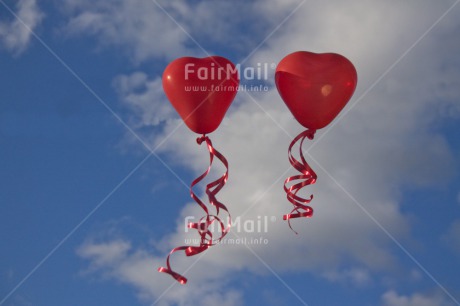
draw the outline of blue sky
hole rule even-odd
[[[405,306],[460,305],[460,176],[460,57],[460,1],[312,1],[178,1],[0,0],[0,305],[265,305],[360,305]],[[282,189],[283,178],[292,173],[286,155],[290,140],[302,130],[278,96],[272,77],[261,82],[269,87],[267,92],[239,92],[219,129],[210,135],[214,145],[230,160],[229,182],[219,195],[234,217],[248,222],[269,216],[268,232],[259,233],[234,230],[232,238],[267,239],[267,245],[219,245],[196,257],[173,256],[174,265],[190,279],[183,287],[166,275],[155,272],[170,249],[195,236],[184,232],[184,217],[202,215],[190,198],[187,185],[207,167],[206,150],[195,143],[196,135],[187,130],[166,99],[161,87],[161,74],[168,63],[177,57],[221,55],[245,67],[256,67],[258,63],[277,64],[285,55],[298,50],[341,53],[352,61],[358,70],[358,87],[352,100],[332,125],[318,132],[315,140],[305,145],[308,159],[319,180],[305,192],[314,194],[314,218],[293,221],[299,235],[294,235],[280,217],[290,209]],[[216,167],[210,177],[218,177],[222,168]]]

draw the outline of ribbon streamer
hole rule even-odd
[[[164,273],[169,274],[181,284],[186,284],[187,280],[184,276],[176,272],[171,268],[170,261],[170,256],[174,253],[180,251],[184,251],[187,256],[194,256],[206,250],[210,247],[218,243],[226,236],[230,229],[231,223],[231,217],[227,208],[224,204],[217,200],[216,195],[224,186],[228,178],[228,163],[225,157],[213,147],[211,140],[205,135],[197,138],[197,142],[200,146],[205,141],[210,155],[208,169],[198,177],[191,183],[190,190],[190,195],[198,205],[202,208],[206,215],[201,218],[198,223],[188,223],[188,228],[196,229],[200,237],[200,244],[197,246],[180,246],[171,250],[166,259],[166,267],[160,267],[157,271]],[[206,185],[206,193],[209,203],[215,207],[216,213],[211,215],[207,206],[193,191],[193,187],[203,180],[209,174],[215,157],[220,160],[226,169],[225,173],[219,178],[211,182]],[[213,223],[217,223],[220,229],[220,235],[217,239],[213,239],[213,233],[211,227]],[[227,226],[219,216],[220,211],[225,211],[228,216]]]
[[[289,214],[283,215],[283,220],[287,220],[291,230],[298,234],[291,226],[291,219],[303,217],[312,217],[313,213],[313,209],[308,205],[313,198],[313,194],[308,198],[304,198],[296,194],[304,187],[308,185],[316,183],[317,176],[305,160],[302,149],[303,143],[306,138],[312,140],[316,131],[308,129],[296,136],[288,148],[288,155],[289,161],[294,168],[302,174],[288,177],[284,183],[284,189],[287,195],[288,201],[292,203],[294,207]],[[297,160],[292,154],[292,150],[295,144],[300,141],[299,153],[301,161]],[[301,181],[296,183],[295,183],[288,187],[288,183],[296,181]]]

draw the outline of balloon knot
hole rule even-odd
[[[312,140],[313,139],[316,132],[316,130],[314,129],[310,129],[308,130],[306,135],[308,139]]]
[[[202,135],[202,136],[197,138],[197,140],[196,140],[199,145],[201,145],[201,143],[207,139],[207,136],[206,135]]]

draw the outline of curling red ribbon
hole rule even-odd
[[[303,188],[308,185],[316,183],[317,176],[305,160],[302,149],[304,140],[307,138],[312,140],[316,131],[308,129],[296,136],[288,148],[288,153],[289,161],[294,168],[302,174],[288,177],[284,183],[284,189],[286,193],[288,201],[292,203],[294,207],[289,214],[283,215],[283,220],[287,220],[290,228],[297,234],[297,232],[292,228],[290,220],[294,218],[307,217],[312,217],[313,213],[313,209],[308,205],[313,198],[313,194],[308,198],[304,198],[296,194]],[[299,153],[301,161],[297,160],[292,154],[292,150],[295,144],[300,141]],[[288,183],[299,181],[288,187]]]
[[[186,284],[187,280],[184,276],[176,272],[171,268],[170,261],[170,256],[174,253],[180,251],[184,251],[187,256],[193,256],[203,252],[212,246],[220,242],[226,235],[229,231],[231,224],[231,217],[226,206],[216,199],[216,195],[224,186],[228,178],[228,163],[225,157],[213,147],[211,140],[205,134],[201,137],[197,138],[197,142],[200,146],[202,142],[206,142],[210,157],[208,169],[192,182],[190,188],[190,195],[204,211],[207,214],[197,222],[188,224],[188,228],[196,229],[200,237],[200,244],[197,246],[182,246],[172,249],[168,255],[166,261],[166,267],[160,267],[157,271],[164,273],[169,274],[181,284]],[[206,193],[209,203],[216,208],[216,214],[210,214],[207,206],[193,191],[193,187],[203,180],[209,174],[215,157],[220,160],[226,169],[225,173],[219,178],[206,185]],[[213,233],[210,228],[213,223],[217,223],[220,230],[220,235],[217,239],[213,239]],[[220,211],[225,211],[228,216],[228,221],[226,225],[219,216]]]

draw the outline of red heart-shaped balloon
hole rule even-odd
[[[342,110],[353,94],[356,87],[357,79],[357,75],[356,70],[351,62],[341,55],[333,53],[318,54],[304,51],[299,51],[290,54],[283,58],[276,68],[275,80],[277,88],[281,97],[298,122],[307,128],[316,130],[327,126],[338,114]]]
[[[212,132],[219,126],[225,115],[237,92],[239,84],[238,72],[234,64],[225,58],[217,56],[203,58],[185,57],[176,59],[167,66],[163,74],[162,80],[163,88],[168,99],[179,114],[187,126],[193,131],[200,134],[207,134]]]

